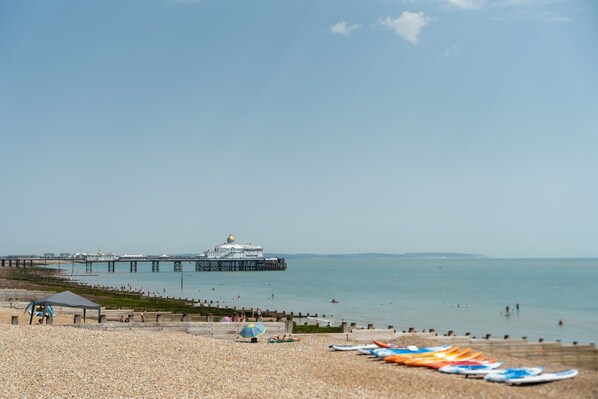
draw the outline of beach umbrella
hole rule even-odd
[[[229,316],[225,316],[221,318],[219,322],[223,322],[221,323],[228,322],[226,323],[231,322],[232,322],[232,320]]]
[[[240,332],[240,335],[245,338],[254,338],[264,333],[266,329],[266,327],[261,323],[256,323],[258,322],[254,323],[250,323],[244,326],[243,327]]]

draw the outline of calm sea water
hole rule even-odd
[[[419,330],[435,328],[440,334],[452,330],[459,334],[470,332],[479,338],[489,333],[498,338],[507,334],[514,338],[526,336],[530,339],[561,340],[566,343],[577,341],[581,343],[598,342],[598,259],[497,259],[419,260],[289,259],[287,272],[195,272],[193,263],[183,263],[182,288],[180,272],[173,272],[172,263],[161,263],[159,273],[151,273],[151,264],[139,263],[137,273],[129,273],[129,263],[117,264],[115,273],[107,273],[107,264],[95,264],[92,275],[85,275],[85,265],[61,265],[65,272],[81,282],[117,287],[129,285],[157,295],[217,301],[229,306],[309,313],[337,323],[342,320],[363,325],[370,323],[382,329],[392,324],[398,331],[413,327]],[[507,304],[511,308],[510,316],[504,315]],[[517,303],[521,306],[519,312],[514,311]],[[329,302],[333,298],[339,300],[336,304]]]

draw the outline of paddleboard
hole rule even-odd
[[[440,372],[454,374],[487,374],[503,365],[504,362],[500,361],[486,364],[475,364],[447,365],[442,367],[438,369]]]
[[[520,385],[541,383],[562,380],[572,378],[578,375],[578,371],[575,369],[568,370],[564,370],[559,372],[542,374],[534,376],[526,376],[514,378],[510,378],[505,381],[506,384],[513,385]]]
[[[485,381],[498,382],[504,382],[510,379],[526,377],[531,376],[535,376],[542,373],[545,367],[537,367],[533,368],[518,368],[496,369],[489,373],[484,376]]]
[[[328,346],[333,350],[340,351],[356,351],[362,349],[366,349],[368,350],[378,348],[378,346],[374,344],[367,344],[363,345],[332,345]]]

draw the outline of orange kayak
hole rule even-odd
[[[389,348],[393,346],[393,345],[376,340],[373,340],[373,343],[377,345],[378,347],[383,348]]]

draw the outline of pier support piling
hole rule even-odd
[[[131,261],[130,264],[130,272],[137,272],[137,261]]]
[[[152,272],[159,272],[159,261],[152,261]]]
[[[181,272],[182,270],[182,262],[180,261],[175,261],[174,264],[174,272]]]

